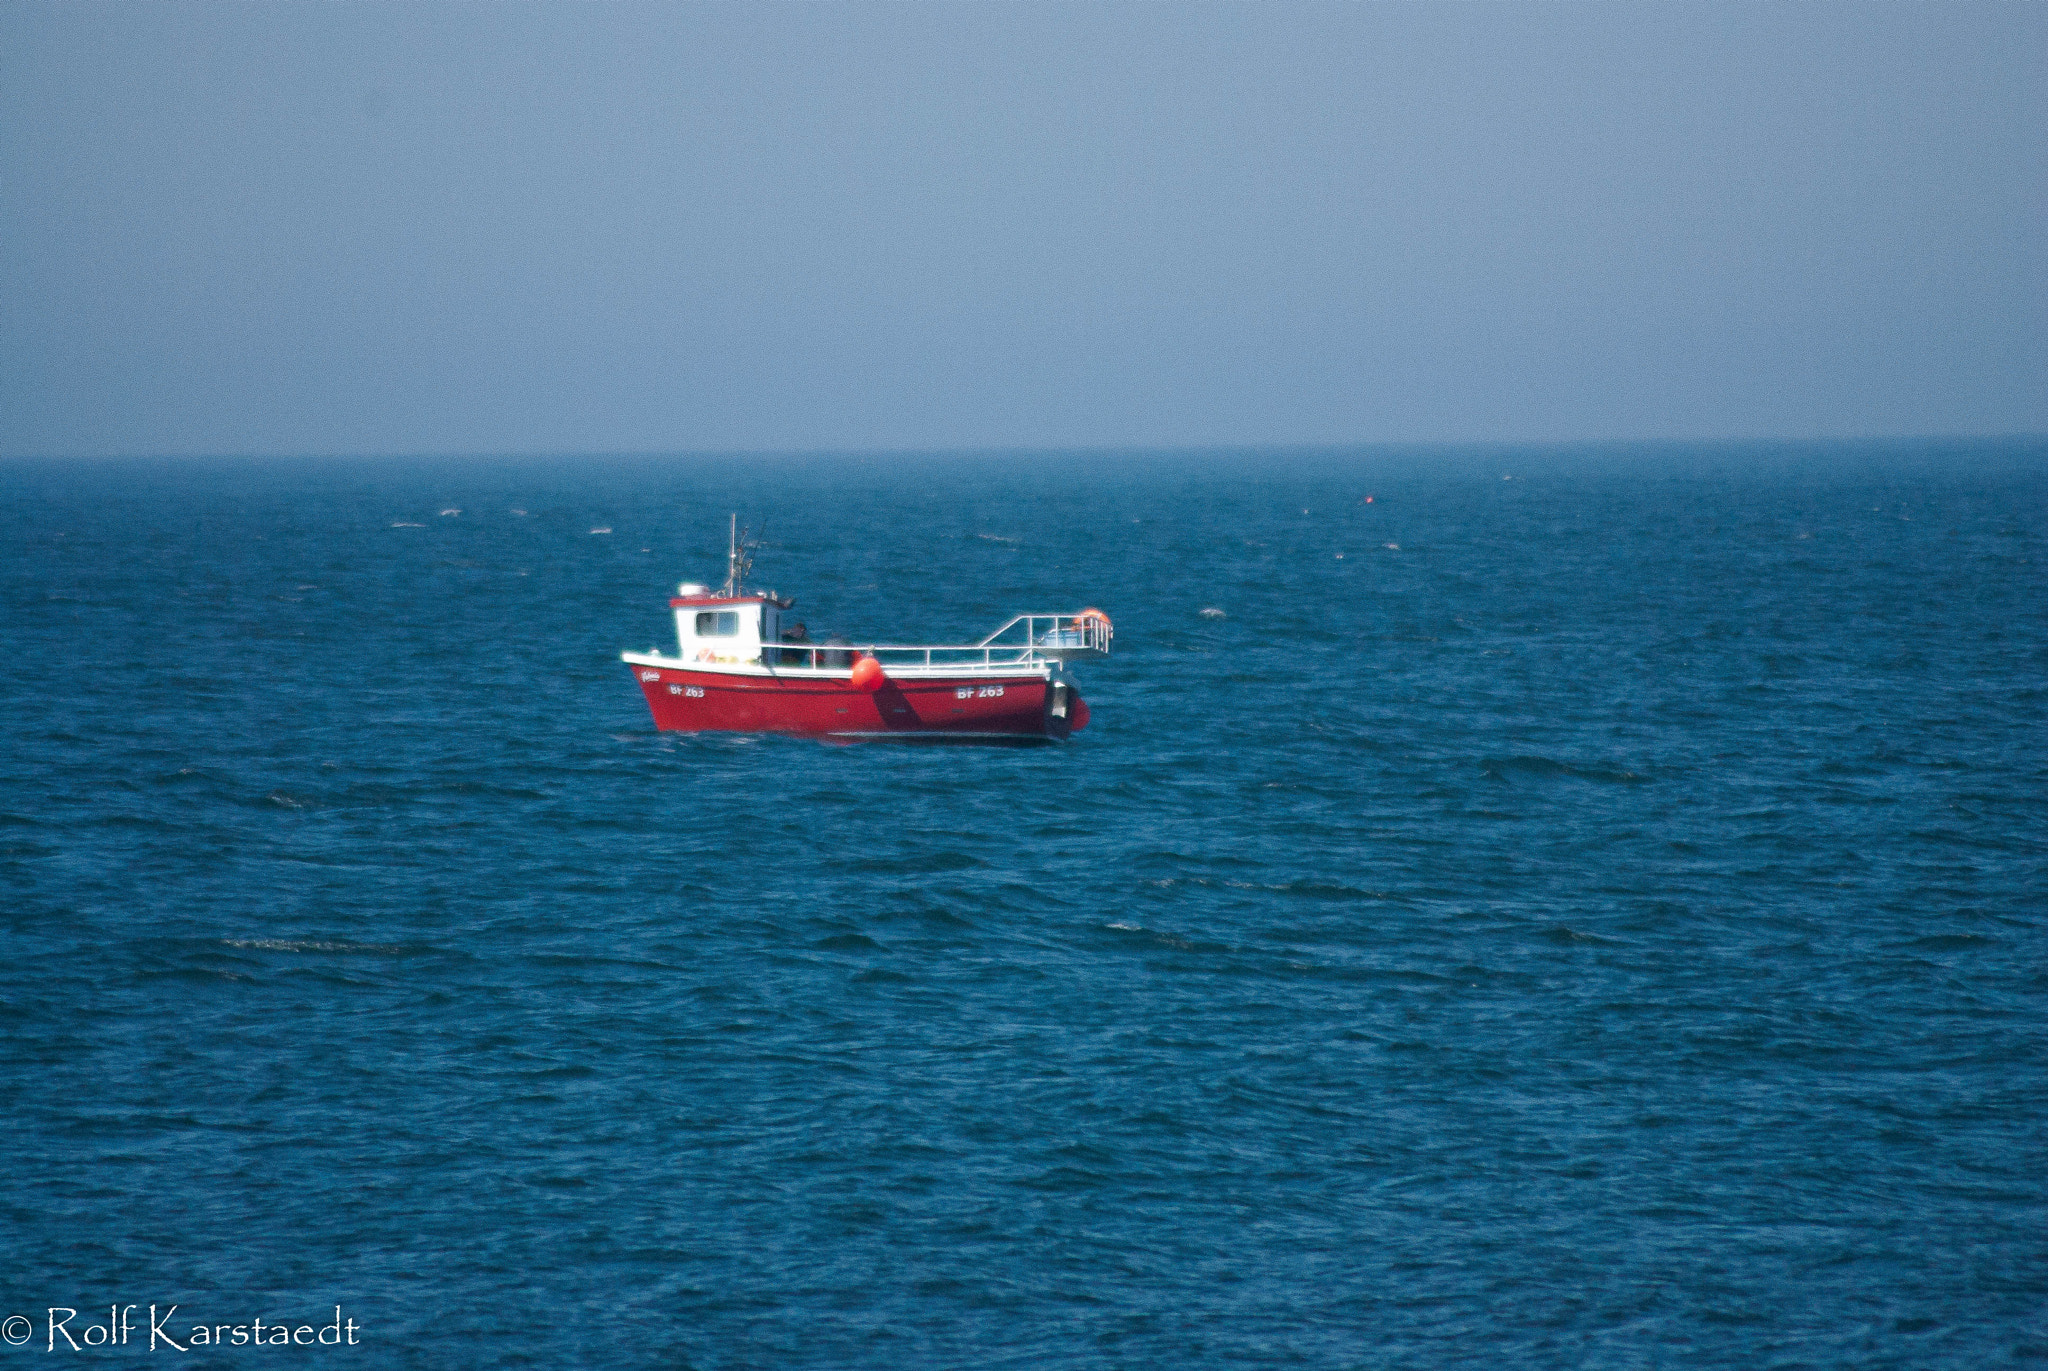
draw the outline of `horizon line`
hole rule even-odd
[[[1704,438],[1487,439],[1371,440],[1333,442],[1085,444],[1065,445],[1012,444],[882,447],[587,448],[548,450],[455,449],[170,451],[122,450],[95,452],[0,452],[0,462],[48,462],[150,460],[227,461],[317,461],[478,460],[523,461],[595,459],[873,459],[986,458],[1057,455],[1191,456],[1304,455],[1381,452],[1487,453],[1504,451],[1555,452],[1564,450],[1703,449],[1744,447],[1825,448],[1865,444],[1883,446],[1930,444],[2027,444],[2048,442],[2048,430],[1982,433],[1915,433],[1809,436],[1739,436]]]

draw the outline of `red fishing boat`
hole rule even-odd
[[[1007,742],[1059,741],[1086,726],[1089,709],[1066,672],[1069,661],[1107,657],[1114,632],[1108,616],[1093,608],[1062,614],[1020,614],[972,644],[896,645],[810,641],[802,626],[787,618],[794,601],[742,585],[751,556],[736,532],[730,544],[728,578],[721,589],[685,582],[671,600],[678,650],[621,653],[648,701],[657,729],[671,731],[785,732],[839,737]]]

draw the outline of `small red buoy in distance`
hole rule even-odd
[[[1069,732],[1078,732],[1086,727],[1090,717],[1088,704],[1077,696],[1071,709],[1069,720]]]
[[[872,656],[863,656],[852,667],[850,681],[855,688],[869,692],[877,691],[886,679],[881,663]]]

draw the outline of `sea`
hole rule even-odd
[[[2048,1362],[2048,441],[1991,441],[703,457],[8,460],[0,470],[0,1367],[79,1357],[211,1366],[817,1368],[2009,1367]],[[620,652],[670,644],[676,583],[722,580],[730,515],[759,543],[750,580],[791,596],[816,639],[972,642],[1014,614],[1099,607],[1115,621],[1114,655],[1075,669],[1092,720],[1070,743],[1020,750],[658,733]]]

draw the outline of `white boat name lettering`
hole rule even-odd
[[[999,685],[975,687],[969,686],[956,688],[956,698],[961,699],[978,698],[991,698],[1003,696],[1005,687]]]

